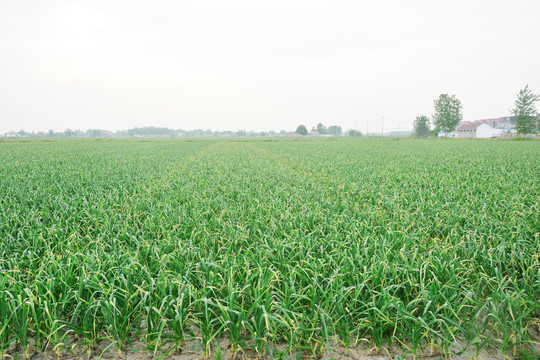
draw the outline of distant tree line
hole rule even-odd
[[[311,134],[315,135],[319,135],[342,136],[342,130],[341,126],[336,125],[332,125],[327,127],[322,123],[318,123],[317,126],[312,127],[311,132],[308,132],[307,127],[302,124],[297,127],[295,133],[305,136]]]
[[[44,132],[27,132],[23,130],[7,132],[4,136],[11,137],[137,137],[235,137],[253,136],[257,137],[272,136],[283,136],[288,133],[283,129],[279,133],[271,130],[258,132],[241,130],[237,131],[215,131],[198,129],[192,130],[173,129],[162,127],[147,126],[139,128],[135,127],[127,130],[111,131],[100,129],[74,130],[67,128],[62,133],[51,130]],[[442,94],[434,102],[434,111],[430,118],[425,115],[418,115],[414,121],[412,134],[416,137],[423,138],[430,136],[435,136],[441,131],[447,133],[454,132],[463,118],[462,111],[463,106],[458,98],[454,95]],[[540,118],[537,113],[535,103],[540,100],[540,95],[533,93],[527,86],[520,90],[511,113],[516,117],[516,129],[518,134],[531,134],[540,133]],[[321,122],[311,129],[311,135],[341,136],[343,132],[341,126],[335,125],[327,127]],[[305,136],[310,134],[305,125],[301,124],[296,129],[295,134]],[[362,136],[361,132],[351,128],[346,135],[355,137]]]
[[[233,131],[217,131],[198,129],[191,130],[175,129],[164,127],[145,126],[147,127],[137,127],[126,130],[111,131],[102,129],[90,129],[84,130],[67,128],[63,131],[56,131],[52,130],[36,132],[27,132],[23,130],[7,132],[4,136],[13,137],[32,137],[77,138],[133,137],[261,137],[284,136],[290,133],[284,130],[277,132],[272,130],[266,131],[247,131],[243,130]],[[319,123],[310,130],[304,125],[299,125],[294,133],[305,136],[310,135],[341,136],[345,135],[355,137],[364,136],[359,130],[351,129],[344,133],[341,126],[337,125],[333,125],[326,127],[323,123]]]
[[[164,127],[144,127],[140,128],[135,128],[127,130],[126,132],[128,136],[139,136],[137,135],[144,136],[176,136],[176,130],[171,129]]]
[[[282,136],[286,134],[285,129],[278,132],[272,130],[266,131],[247,131],[243,130],[233,131],[217,131],[198,129],[191,130],[173,129],[165,127],[159,127],[150,126],[146,127],[137,127],[126,130],[111,131],[100,129],[74,130],[69,128],[59,132],[52,130],[36,132],[27,132],[23,130],[7,132],[4,136],[11,137],[31,137],[80,138],[127,137],[253,137]]]

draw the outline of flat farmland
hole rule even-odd
[[[540,325],[540,141],[377,140],[373,139],[239,140],[79,140],[0,142],[0,355],[26,357],[48,355],[71,357],[125,356],[136,347],[149,356],[268,357],[331,357],[348,356],[362,348],[366,355],[452,357],[460,354],[537,359]]]

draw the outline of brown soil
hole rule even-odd
[[[42,352],[36,352],[31,345],[29,353],[30,359],[37,360],[55,359],[70,360],[76,359],[93,360],[103,359],[107,360],[116,359],[129,360],[166,359],[170,360],[215,359],[217,355],[216,351],[221,352],[221,359],[277,359],[279,353],[283,354],[287,353],[286,345],[281,345],[270,348],[273,354],[257,354],[254,344],[248,349],[233,354],[227,339],[221,339],[218,346],[214,347],[210,355],[205,357],[200,341],[196,340],[191,340],[184,342],[182,351],[175,351],[166,346],[155,352],[146,348],[145,344],[138,341],[134,342],[125,350],[121,352],[114,347],[107,348],[111,343],[105,340],[95,345],[90,354],[84,346],[78,346],[71,350],[61,350],[60,358],[53,348]],[[414,359],[412,355],[403,356],[403,349],[394,344],[390,349],[384,348],[376,349],[366,342],[364,342],[347,349],[340,344],[335,343],[325,347],[324,353],[318,355],[307,352],[291,351],[284,359],[296,360],[319,359],[353,360]],[[459,356],[453,354],[448,358],[457,360],[474,359],[492,360],[499,359],[511,359],[496,351],[483,350],[477,357],[472,349]],[[417,359],[436,359],[447,358],[436,347],[430,348],[418,353]],[[11,359],[25,359],[25,354],[17,346],[12,345],[4,358]],[[456,343],[456,348],[462,348],[463,344]],[[540,356],[540,348],[536,348],[537,356]]]

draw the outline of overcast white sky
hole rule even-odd
[[[294,130],[301,122],[310,128],[320,122],[365,130],[369,120],[370,131],[379,131],[383,115],[385,130],[410,129],[416,115],[432,113],[433,101],[441,93],[455,94],[462,102],[464,118],[470,120],[508,115],[520,88],[528,84],[534,92],[540,93],[540,1],[451,1],[417,0],[407,1],[283,0],[261,1],[137,1],[131,0],[53,1],[1,0],[0,5],[0,132],[12,130],[53,130],[98,128],[114,130],[149,125],[188,129]]]

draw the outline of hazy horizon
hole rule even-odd
[[[293,130],[302,123],[309,129],[319,123],[373,132],[380,132],[384,116],[384,131],[411,130],[415,116],[433,113],[433,101],[442,93],[455,94],[463,105],[464,121],[509,115],[518,91],[528,84],[534,93],[540,93],[539,49],[536,45],[540,3],[535,1],[459,1],[443,4],[431,1],[398,2],[308,1],[256,3],[247,1],[156,2],[151,4],[127,1],[60,1],[48,3],[35,1],[0,2],[0,133],[12,130],[38,131],[99,128],[113,131],[146,126],[167,127],[175,129],[248,130]]]

